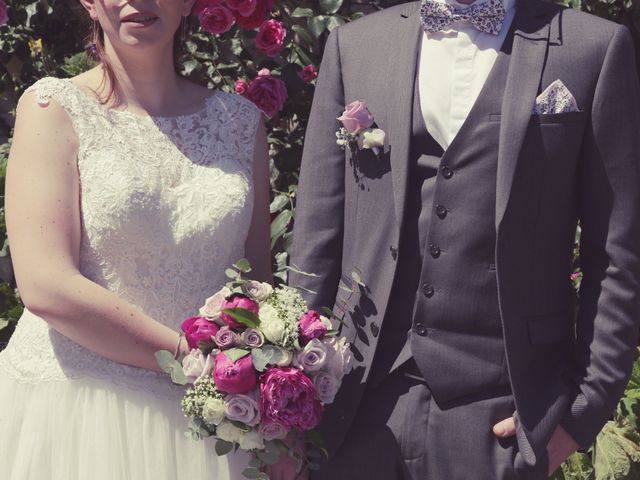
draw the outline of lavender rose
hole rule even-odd
[[[225,411],[227,418],[244,423],[249,426],[256,426],[260,421],[260,411],[258,402],[248,395],[230,395],[226,398],[225,405]]]
[[[223,350],[239,345],[240,341],[239,335],[231,330],[230,328],[225,326],[221,328],[215,335],[214,340],[217,346],[222,350]]]
[[[232,291],[228,287],[223,287],[222,289],[212,296],[207,299],[204,306],[200,308],[199,312],[201,316],[205,317],[211,320],[218,320],[221,314],[222,306],[226,298],[232,295]]]
[[[317,390],[319,399],[325,404],[329,404],[333,402],[341,384],[341,381],[329,372],[318,372],[313,378],[313,382]]]
[[[304,344],[308,343],[311,339],[322,338],[327,332],[327,326],[323,321],[319,313],[313,310],[307,312],[299,319],[298,324],[301,336],[302,343]]]
[[[328,355],[328,348],[320,339],[313,339],[306,344],[302,351],[297,354],[294,361],[294,365],[301,367],[306,372],[314,372],[318,371],[324,367],[327,361]]]
[[[264,343],[264,337],[262,333],[258,330],[249,328],[243,332],[242,336],[242,340],[245,346],[252,348],[257,348],[261,347]]]
[[[250,297],[259,302],[264,302],[273,292],[273,287],[269,283],[265,282],[258,282],[253,280],[247,282],[243,287],[244,292]]]
[[[220,352],[216,357],[214,373],[214,380],[219,390],[226,393],[235,394],[245,394],[252,390],[257,384],[257,373],[253,366],[251,354],[233,362],[226,356],[224,352]]]
[[[223,302],[222,306],[222,310],[228,309],[241,308],[249,311],[257,315],[259,312],[259,307],[258,303],[244,295],[236,293],[232,295]],[[242,329],[246,327],[234,319],[231,315],[224,313],[220,315],[222,322],[230,328],[235,329]]]
[[[332,338],[325,338],[323,342],[328,351],[328,356],[327,363],[329,371],[340,380],[342,380],[343,376],[350,372],[353,364],[353,357],[349,345],[344,337],[334,337]]]
[[[191,317],[183,322],[181,326],[182,331],[184,332],[190,349],[198,349],[200,343],[204,343],[211,342],[219,330],[219,326],[205,318],[201,317]]]
[[[259,427],[259,431],[263,438],[267,441],[278,439],[283,439],[288,435],[289,429],[285,427],[281,424],[277,422],[265,421]]]
[[[361,130],[371,127],[373,125],[374,119],[372,115],[369,111],[364,101],[357,100],[349,104],[341,116],[336,118],[341,122],[348,133],[354,135],[358,134]]]

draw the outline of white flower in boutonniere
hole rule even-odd
[[[338,146],[345,148],[355,141],[359,149],[371,149],[377,156],[380,147],[384,146],[385,134],[383,130],[376,128],[371,128],[374,122],[374,118],[364,101],[357,100],[347,105],[345,110],[340,117],[337,118],[343,125],[336,134]]]

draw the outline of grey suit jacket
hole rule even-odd
[[[496,264],[501,314],[510,379],[517,407],[519,448],[526,461],[533,463],[556,425],[561,422],[582,447],[588,446],[611,414],[628,380],[638,336],[640,271],[640,94],[630,33],[623,27],[584,13],[535,0],[519,0],[514,21],[515,34],[502,109],[490,117],[500,124],[496,202]],[[327,41],[311,113],[304,150],[295,223],[292,262],[302,270],[316,273],[318,277],[293,276],[290,282],[318,292],[308,300],[315,306],[330,305],[345,323],[341,333],[354,342],[360,368],[346,379],[335,403],[327,410],[324,425],[330,451],[337,449],[362,396],[377,341],[377,335],[389,305],[406,197],[413,85],[420,36],[419,1],[384,10],[333,30]],[[377,173],[392,176],[393,191],[385,195],[359,181],[349,154],[336,146],[337,117],[353,100],[364,100],[387,136],[382,162],[390,167]],[[555,79],[561,79],[575,97],[582,111],[545,116],[531,115],[536,96]],[[582,222],[581,252],[583,277],[577,316],[569,280],[576,221]],[[367,288],[339,290],[339,282],[350,284],[351,271],[358,271]]]

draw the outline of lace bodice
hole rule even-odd
[[[79,141],[78,163],[82,227],[80,265],[85,276],[115,293],[155,319],[178,330],[181,320],[196,313],[206,298],[225,283],[224,269],[243,256],[253,208],[252,165],[256,128],[261,114],[253,104],[238,95],[214,91],[200,111],[192,114],[173,117],[145,117],[125,111],[106,108],[88,93],[67,80],[46,78],[29,87],[43,108],[53,99],[68,112]],[[5,351],[0,354],[0,368],[23,381],[39,381],[89,375],[105,377],[150,389],[148,382],[168,383],[167,379],[151,372],[111,362],[76,344],[48,327],[44,321],[26,311]]]

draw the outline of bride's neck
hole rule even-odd
[[[143,110],[152,113],[162,113],[172,109],[171,98],[175,99],[179,88],[179,77],[175,70],[172,48],[162,49],[154,55],[150,52],[145,52],[139,55],[128,55],[116,51],[108,42],[105,46],[105,52],[117,79],[117,84],[115,89],[117,93],[118,103],[124,103],[129,108]]]

